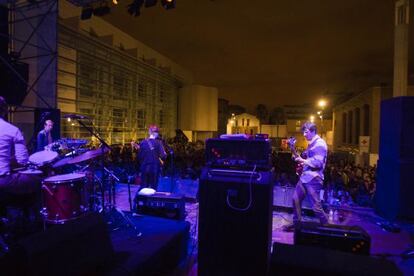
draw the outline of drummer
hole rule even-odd
[[[7,122],[5,119],[7,115],[8,106],[4,98],[0,96],[0,178],[0,216],[5,215],[6,208],[9,201],[16,197],[33,194],[35,197],[39,191],[40,193],[40,178],[38,175],[28,174],[24,174],[17,172],[12,173],[12,167],[15,165],[24,166],[28,161],[28,153],[22,133],[17,127]]]
[[[47,146],[53,143],[52,131],[53,127],[53,121],[49,119],[45,121],[44,125],[44,129],[40,131],[39,132],[37,136],[37,147],[36,151],[42,151],[46,149],[46,145]]]

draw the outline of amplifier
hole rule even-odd
[[[300,228],[296,229],[294,235],[294,244],[301,245],[313,246],[331,249],[363,255],[370,255],[370,249],[371,239],[368,233],[359,226],[326,225],[321,225],[318,223],[308,223],[302,222]]]
[[[269,139],[208,139],[206,142],[206,165],[210,168],[219,168],[237,170],[257,170],[266,171],[272,169],[271,158],[271,145]]]
[[[136,198],[137,213],[168,218],[172,219],[181,220],[185,220],[185,204],[184,197],[180,195],[176,195],[168,193],[155,193],[154,195],[146,196],[142,195],[138,195]]]

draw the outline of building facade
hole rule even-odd
[[[62,18],[59,23],[57,90],[57,107],[61,110],[62,114],[73,113],[87,117],[86,123],[93,127],[109,144],[124,143],[146,137],[149,124],[157,124],[160,128],[163,135],[167,137],[173,136],[178,125],[178,93],[180,88],[191,82],[191,75],[187,71],[158,53],[97,17],[84,21],[79,20],[79,16],[71,16],[79,11],[73,7],[65,6],[60,8]],[[62,137],[73,138],[91,138],[91,134],[84,127],[73,121],[61,119],[61,131]]]

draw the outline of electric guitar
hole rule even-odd
[[[290,149],[293,156],[293,159],[295,159],[298,157],[300,157],[300,155],[297,151],[295,146],[296,142],[296,138],[292,136],[288,139],[287,143]],[[302,173],[303,169],[303,164],[296,162],[296,173],[299,177]]]
[[[137,152],[138,151],[140,150],[140,146],[137,142],[133,141],[131,141],[131,145],[133,149],[134,148]],[[164,164],[165,163],[163,159],[159,157],[158,158],[159,162],[161,166],[161,168]],[[148,142],[147,142],[151,150],[153,150],[153,149],[152,145]]]

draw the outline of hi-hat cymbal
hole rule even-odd
[[[101,156],[101,155],[106,153],[109,152],[110,149],[106,147],[104,148],[99,148],[94,150],[90,150],[80,155],[73,158],[66,163],[68,164],[74,164],[86,161]]]

